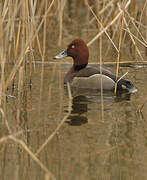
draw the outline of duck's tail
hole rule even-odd
[[[125,79],[121,79],[117,84],[118,89],[126,89],[127,90],[131,93],[133,93],[137,92],[137,90],[134,86],[129,80]]]

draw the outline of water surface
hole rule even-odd
[[[145,84],[146,80],[147,68],[132,68],[124,67],[120,69],[122,73],[129,71],[128,77],[134,84],[138,91],[137,93],[131,95],[126,93],[114,98],[113,93],[104,93],[103,99],[104,103],[103,112],[102,110],[101,97],[100,93],[92,92],[79,92],[73,91],[72,109],[71,114],[54,137],[43,149],[38,156],[45,166],[55,175],[56,179],[68,179],[72,180],[79,179],[89,180],[90,179],[123,179],[127,180],[132,179],[136,180],[140,179],[145,180],[147,175],[147,141],[146,104],[140,113],[136,112],[138,106],[145,101],[147,85]],[[19,136],[27,145],[31,150],[35,153],[55,129],[61,121],[68,111],[68,102],[69,102],[67,90],[63,85],[63,78],[69,67],[65,67],[60,65],[44,66],[44,73],[42,73],[42,67],[36,66],[33,73],[32,88],[27,84],[22,94],[20,103],[17,94],[17,90],[11,91],[17,98],[8,98],[7,116],[10,127],[15,131],[23,130],[24,132]],[[0,156],[1,162],[0,175],[1,179],[44,179],[44,173],[40,168],[20,146],[10,140],[1,145],[1,151]],[[4,122],[1,121],[1,136],[7,133]]]

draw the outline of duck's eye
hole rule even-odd
[[[71,48],[74,49],[75,47],[75,45],[72,45]]]

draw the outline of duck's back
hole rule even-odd
[[[74,87],[84,88],[97,89],[101,89],[101,83],[102,81],[102,86],[104,90],[113,90],[115,86],[115,84],[120,77],[119,75],[116,80],[116,74],[113,72],[104,67],[101,69],[102,73],[100,73],[100,67],[98,64],[97,67],[87,66],[87,67],[82,69],[75,74],[74,75],[71,85]],[[118,81],[117,87],[120,89],[127,88],[125,89],[129,88],[134,87],[131,82],[125,79],[120,79],[122,80]]]
[[[76,77],[89,77],[96,74],[101,74],[100,71],[100,66],[98,65],[95,66],[97,67],[88,66],[85,68],[80,70],[76,75]],[[116,74],[113,72],[104,67],[102,67],[102,74],[107,76],[115,81],[116,81]]]

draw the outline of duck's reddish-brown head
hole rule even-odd
[[[76,39],[72,41],[68,46],[67,51],[67,55],[73,58],[74,62],[74,65],[77,65],[88,64],[89,52],[88,48],[86,44],[83,40],[79,39]]]
[[[88,64],[89,52],[88,48],[85,42],[81,39],[76,39],[72,41],[68,46],[66,50],[62,52],[58,55],[54,57],[54,59],[58,59],[68,56],[72,57],[74,61],[74,66],[88,65],[86,64]]]

